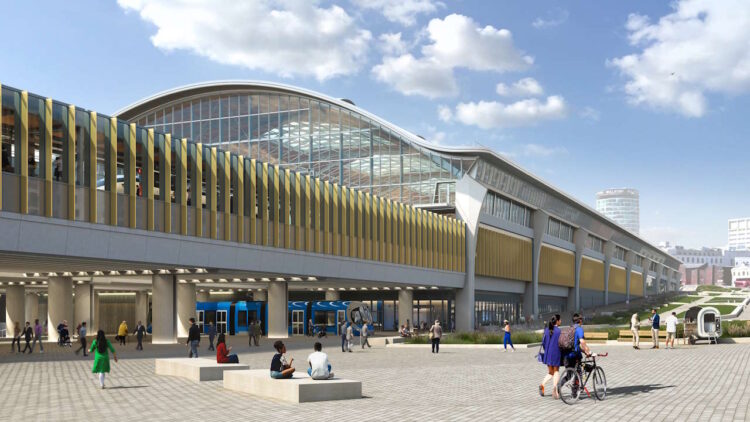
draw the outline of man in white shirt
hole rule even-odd
[[[669,349],[669,348],[674,349],[674,342],[676,335],[678,320],[675,312],[672,312],[670,316],[666,320],[666,330],[667,334],[666,341],[666,348]],[[670,345],[670,338],[671,340],[671,348]]]
[[[631,317],[631,324],[630,328],[633,335],[633,349],[639,349],[639,336],[640,322],[639,318],[638,313],[634,313]]]
[[[348,352],[352,352],[353,342],[353,331],[352,324],[348,324],[346,329],[346,333],[347,347]]]
[[[308,361],[309,367],[307,371],[310,377],[315,380],[325,380],[333,378],[335,376],[331,371],[331,366],[328,360],[327,354],[322,352],[322,345],[319,341],[314,344],[314,352],[308,356]]]
[[[363,322],[363,324],[360,330],[360,345],[363,350],[366,344],[368,348],[371,348],[371,345],[369,344],[368,337],[369,333],[368,330],[369,330],[367,322]]]

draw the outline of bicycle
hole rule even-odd
[[[571,405],[575,404],[579,400],[582,391],[586,393],[589,398],[591,394],[586,386],[591,378],[593,387],[594,397],[600,401],[605,399],[607,390],[606,377],[603,368],[597,365],[596,360],[597,357],[606,357],[609,353],[601,354],[594,353],[577,362],[575,366],[566,368],[560,378],[558,385],[558,390],[560,397],[564,403]]]

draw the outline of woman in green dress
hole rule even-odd
[[[115,350],[111,344],[106,338],[103,330],[98,330],[96,339],[92,343],[89,352],[95,352],[94,359],[94,364],[92,369],[92,373],[98,373],[100,386],[103,390],[105,387],[104,382],[105,374],[110,372],[109,356],[108,351],[111,351],[115,362],[118,361]]]

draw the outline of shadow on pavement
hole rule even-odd
[[[121,389],[134,389],[147,388],[150,386],[142,385],[137,385],[135,386],[121,386],[107,387],[108,390]]]
[[[627,386],[611,388],[607,389],[607,397],[620,396],[634,396],[645,393],[649,393],[653,391],[669,388],[674,388],[674,385],[651,384],[645,385],[639,385]]]

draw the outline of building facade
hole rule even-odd
[[[382,303],[382,322],[435,320],[464,331],[506,319],[518,321],[527,316],[596,307],[668,291],[677,288],[679,260],[494,152],[484,148],[451,149],[437,146],[355,106],[352,102],[285,85],[236,81],[193,85],[155,95],[109,116],[2,86],[2,194],[0,232],[24,224],[24,233],[42,233],[0,245],[0,273],[0,288],[7,290],[11,313],[18,314],[24,290],[49,290],[48,307],[51,322],[68,311],[73,281],[84,312],[95,316],[103,294],[135,289],[133,313],[142,317],[144,306],[152,308],[155,333],[177,326],[178,337],[188,316],[195,313],[196,293],[240,293],[268,303],[270,332],[286,334],[288,298],[338,298]],[[91,297],[89,308],[79,297]],[[171,339],[172,334],[159,334],[159,339]]]
[[[601,191],[596,194],[596,210],[625,228],[639,235],[639,218],[640,214],[639,205],[639,192],[634,189],[623,188],[621,189],[609,189]]]
[[[730,219],[728,222],[728,249],[731,250],[746,251],[750,250],[750,218],[740,218],[736,219]]]

